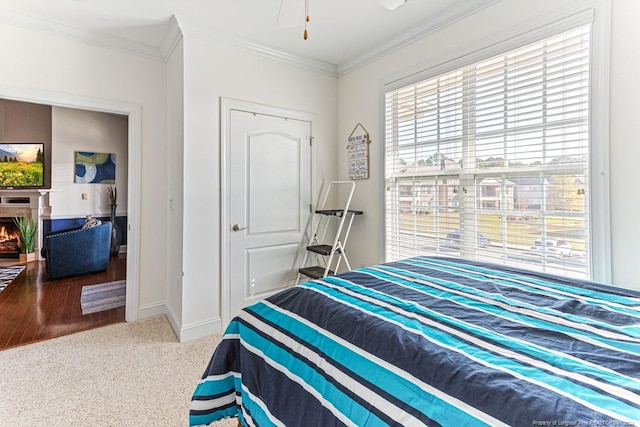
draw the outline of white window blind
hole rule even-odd
[[[453,256],[512,265],[576,277],[589,278],[589,107],[590,25],[581,27],[426,80],[385,93],[386,260],[390,261],[417,255]]]

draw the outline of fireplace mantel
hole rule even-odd
[[[55,189],[4,189],[0,191],[0,217],[5,217],[28,216],[36,222],[38,226],[38,230],[36,244],[36,253],[39,259],[39,252],[43,242],[42,230],[43,228],[43,216],[50,215],[51,209],[49,202],[49,193],[57,190]]]
[[[0,189],[0,197],[9,197],[13,195],[34,195],[39,194],[41,197],[51,192],[57,191],[57,189],[52,188],[48,189],[40,188],[35,189]]]

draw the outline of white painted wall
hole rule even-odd
[[[358,182],[353,207],[366,212],[355,224],[349,243],[349,256],[354,266],[381,261],[382,194],[380,184],[382,144],[379,97],[380,81],[527,21],[573,1],[569,0],[528,2],[504,0],[478,13],[338,79],[273,60],[206,42],[187,32],[167,63],[146,59],[0,23],[0,49],[5,57],[0,72],[0,89],[7,88],[126,102],[142,106],[142,156],[140,272],[139,306],[142,316],[168,308],[183,340],[220,329],[220,184],[220,96],[315,113],[319,120],[315,135],[318,146],[317,183],[320,190],[329,180],[346,177],[346,138],[358,121],[372,134],[370,179]],[[633,217],[640,202],[626,189],[640,174],[636,164],[639,108],[636,101],[640,92],[635,80],[640,64],[634,49],[640,33],[635,24],[640,16],[639,4],[634,0],[615,0],[613,9],[611,155],[613,270],[614,282],[637,287],[634,270],[640,231]]]
[[[75,151],[116,153],[116,187],[118,191],[117,210],[118,215],[127,215],[127,203],[128,121],[126,116],[61,107],[52,107],[52,139],[51,158],[52,162],[51,185],[54,190],[49,197],[51,208],[51,218],[81,218],[87,215],[100,216],[110,215],[107,184],[86,184],[74,182],[75,170]],[[82,200],[82,193],[87,193],[87,199]]]
[[[220,259],[220,98],[224,97],[314,113],[318,116],[318,128],[315,133],[318,150],[317,181],[319,187],[325,182],[335,178],[336,82],[336,78],[306,70],[259,56],[215,45],[190,35],[187,28],[184,32],[184,187],[184,258],[182,340],[219,329],[221,308]],[[174,283],[179,279],[173,276],[168,282]]]
[[[86,98],[141,105],[142,136],[141,151],[143,162],[141,173],[140,214],[141,212],[138,307],[140,317],[163,312],[166,295],[167,219],[167,185],[166,78],[164,62],[157,61],[77,42],[66,38],[52,36],[1,23],[0,28],[0,50],[3,55],[3,65],[0,69],[0,91],[50,97],[55,98],[58,93],[63,97]]]
[[[640,211],[640,198],[637,194],[640,171],[638,164],[640,157],[640,84],[638,78],[640,74],[640,56],[638,52],[638,41],[640,41],[640,2],[636,0],[612,0],[612,19],[611,68],[611,99],[610,122],[611,152],[610,156],[611,172],[611,226],[613,283],[640,289],[640,280],[638,280],[638,260],[640,260],[640,224],[637,216]]]
[[[339,78],[338,85],[338,148],[343,147],[349,134],[357,122],[361,122],[370,132],[372,141],[370,155],[370,179],[358,181],[353,206],[365,211],[365,216],[355,221],[348,248],[349,258],[356,267],[383,261],[381,226],[383,221],[382,162],[383,143],[380,98],[381,81],[387,81],[390,77],[406,74],[407,70],[417,71],[424,64],[430,63],[496,35],[521,26],[553,11],[571,4],[580,3],[567,0],[545,0],[530,2],[503,0],[461,21],[440,30],[398,51]],[[637,25],[640,18],[640,3],[634,0],[613,0],[613,28],[611,78],[612,85],[611,104],[611,191],[613,282],[623,286],[640,288],[635,267],[640,252],[637,243],[640,239],[640,227],[634,217],[640,209],[640,200],[630,192],[629,184],[640,180],[640,170],[636,167],[640,149],[637,140],[640,133],[640,108],[637,102],[640,97],[640,85],[636,82],[640,69],[640,58],[637,54],[637,42],[640,38],[640,30]],[[342,178],[346,177],[346,156],[338,150],[338,173]]]
[[[168,115],[167,119],[168,127],[168,161],[167,165],[168,187],[168,205],[169,211],[167,237],[168,241],[167,250],[167,308],[168,316],[175,331],[180,331],[182,324],[183,307],[182,288],[182,265],[183,243],[182,239],[183,227],[183,178],[184,108],[184,97],[183,44],[181,40],[171,54],[167,62],[167,95]]]
[[[192,37],[180,43],[166,63],[143,58],[7,25],[0,24],[0,47],[8,64],[0,70],[0,92],[27,94],[20,99],[38,101],[38,94],[46,93],[45,98],[70,97],[119,101],[141,106],[142,149],[139,302],[139,317],[168,311],[174,325],[184,339],[221,329],[219,220],[220,216],[220,159],[219,110],[220,96],[315,113],[319,119],[315,135],[318,146],[317,179],[318,188],[335,177],[336,78],[313,72],[259,56],[217,46]],[[71,170],[72,158],[59,151],[56,186],[73,189]],[[57,198],[69,204],[56,211],[53,216],[85,212],[86,205],[76,205],[76,195],[63,193],[61,188]],[[69,141],[69,149],[80,149],[81,141],[75,137]],[[97,202],[101,197],[90,193],[88,203]]]

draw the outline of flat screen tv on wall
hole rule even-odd
[[[44,143],[0,143],[0,188],[5,189],[17,189],[40,188],[44,186]]]

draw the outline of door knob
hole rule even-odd
[[[236,231],[240,231],[245,229],[248,227],[244,227],[240,228],[238,224],[234,224],[236,225],[233,225],[232,230],[238,232]]]

